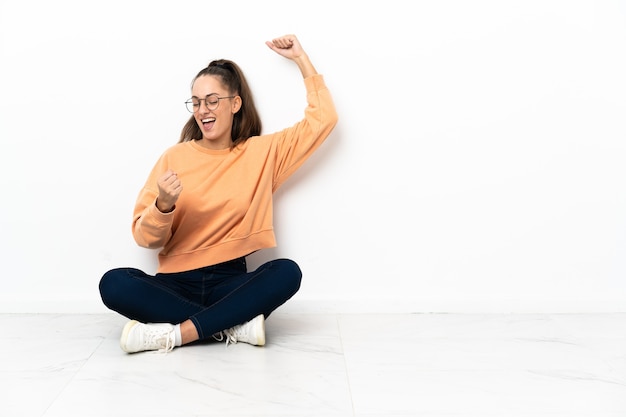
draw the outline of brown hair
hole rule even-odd
[[[230,95],[239,95],[242,101],[242,105],[239,111],[234,115],[231,133],[232,145],[233,148],[251,137],[260,135],[262,127],[260,117],[254,103],[253,96],[245,77],[239,66],[232,61],[223,59],[219,59],[211,62],[194,77],[192,84],[201,76],[209,75],[218,77],[223,85],[229,92]],[[179,143],[187,141],[202,139],[202,133],[193,115],[192,115],[183,127],[179,141]]]

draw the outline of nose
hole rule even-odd
[[[203,99],[201,100],[200,101],[200,110],[202,110],[202,106],[204,105],[204,108],[205,106],[207,112],[211,111],[211,110],[208,106],[207,99]]]

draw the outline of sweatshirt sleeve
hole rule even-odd
[[[142,247],[154,249],[162,247],[168,242],[172,235],[172,225],[173,225],[175,209],[171,212],[167,213],[162,213],[156,206],[156,200],[158,196],[157,181],[159,175],[167,170],[167,165],[165,155],[161,157],[152,170],[144,186],[140,192],[136,202],[133,214],[132,229],[133,236],[137,244]]]
[[[275,133],[276,149],[276,158],[273,187],[273,191],[277,190],[311,155],[325,140],[330,134],[337,123],[338,116],[330,93],[321,74],[317,74],[304,79],[307,95],[307,106],[304,112],[304,119],[291,127]]]

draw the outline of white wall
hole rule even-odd
[[[96,285],[106,269],[132,265],[154,273],[156,253],[136,246],[129,228],[136,194],[160,152],[175,143],[188,114],[183,106],[193,75],[215,57],[236,60],[248,74],[268,132],[291,124],[301,118],[305,93],[297,68],[265,47],[264,41],[286,33],[296,33],[333,92],[341,119],[330,139],[276,196],[276,227],[279,247],[251,256],[253,266],[271,257],[286,256],[297,260],[305,273],[301,291],[284,308],[293,311],[338,311],[443,312],[626,311],[626,1],[456,1],[316,2],[309,5],[290,1],[156,1],[0,0],[0,196],[1,312],[104,312]]]

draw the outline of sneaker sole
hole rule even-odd
[[[131,320],[124,326],[122,334],[120,340],[120,345],[121,349],[128,353],[134,353],[134,351],[128,350],[126,343],[128,339],[128,335],[132,329],[132,328],[136,326],[139,322],[135,320]]]
[[[264,315],[261,314],[259,319],[261,323],[260,322],[261,331],[262,331],[260,335],[257,335],[257,345],[260,346],[264,346],[265,344],[265,322]]]

